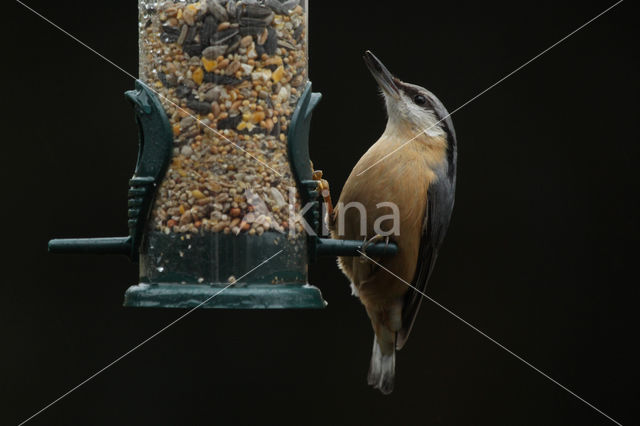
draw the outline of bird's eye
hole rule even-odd
[[[415,104],[420,105],[424,105],[428,102],[427,101],[426,97],[420,94],[419,94],[415,96],[414,99]]]

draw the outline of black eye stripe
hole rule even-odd
[[[418,88],[411,85],[407,85],[399,82],[401,89],[404,93],[414,104],[427,109],[432,109],[433,107],[432,101],[430,95],[422,90]]]

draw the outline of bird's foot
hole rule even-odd
[[[326,179],[322,179],[323,175],[322,170],[313,170],[312,175],[313,180],[317,181],[316,191],[321,194],[322,197],[327,206],[327,213],[330,220],[332,220],[334,215],[334,211],[330,193],[329,184]]]
[[[389,236],[385,236],[378,234],[376,234],[368,240],[365,239],[361,247],[361,251],[366,255],[367,249],[370,245],[375,244],[381,240],[384,239],[385,243],[385,247],[387,247],[390,241]],[[363,261],[367,261],[366,257],[365,256],[361,256],[361,260]]]

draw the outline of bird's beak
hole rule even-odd
[[[385,95],[391,96],[396,99],[400,99],[400,92],[396,84],[392,75],[384,65],[371,51],[367,50],[364,54],[363,57],[366,64],[373,76]]]

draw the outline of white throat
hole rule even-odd
[[[388,114],[388,119],[386,128],[384,134],[390,137],[402,137],[408,140],[414,137],[417,139],[420,135],[424,134],[429,137],[441,137],[446,135],[442,125],[436,116],[433,111],[428,110],[416,104],[410,99],[406,95],[402,94],[400,100],[389,96],[385,96],[385,100]]]

